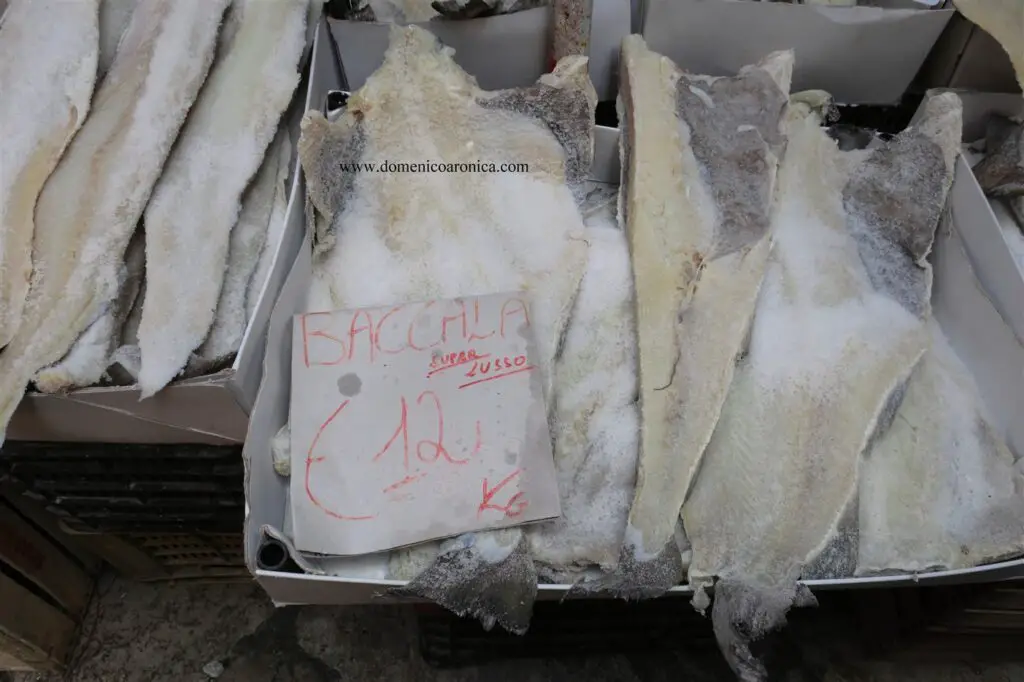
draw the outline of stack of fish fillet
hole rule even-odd
[[[0,118],[4,132],[0,149],[0,438],[27,387],[53,393],[113,380],[139,384],[144,396],[152,395],[184,371],[196,374],[226,366],[237,350],[266,279],[283,224],[291,144],[279,124],[297,86],[299,61],[305,46],[309,0],[87,0],[71,3],[52,0],[12,0],[0,29]]]
[[[605,573],[589,586],[635,596],[662,593],[689,573],[698,588],[719,577],[725,634],[739,617],[774,623],[797,598],[797,578],[947,566],[949,541],[932,536],[911,561],[887,536],[955,498],[958,481],[935,469],[934,481],[907,510],[857,505],[858,461],[869,448],[925,453],[928,446],[886,430],[898,408],[906,421],[943,413],[921,381],[954,386],[966,418],[933,431],[950,465],[1002,473],[1013,459],[997,439],[969,438],[968,424],[987,424],[969,376],[929,322],[930,271],[925,260],[950,180],[958,109],[949,98],[931,102],[921,125],[880,148],[841,154],[819,123],[829,98],[821,92],[787,98],[792,55],[779,53],[729,79],[685,75],[634,37],[624,46],[622,230],[610,215],[608,190],[581,188],[589,153],[589,94],[578,58],[563,61],[554,73],[526,91],[481,92],[426,33],[413,28],[395,31],[385,63],[333,124],[311,112],[304,123],[300,152],[316,214],[314,269],[307,309],[331,309],[523,287],[538,301],[563,518],[526,529],[474,534],[361,559],[303,558],[312,572],[412,581],[403,589],[516,631],[526,628],[537,579],[574,581]],[[467,154],[510,159],[529,146],[539,164],[528,177],[346,175],[337,162]],[[995,517],[1020,514],[1003,488],[976,495],[965,529],[979,538]],[[996,533],[955,564],[983,562],[1021,550],[1009,537]],[[891,485],[912,462],[877,457],[868,472]],[[801,528],[788,495],[819,506],[818,525]],[[288,476],[287,426],[275,440],[275,469]],[[910,198],[908,216],[886,213],[893,195]],[[500,245],[478,269],[483,238]],[[856,377],[849,393],[841,396],[836,383]],[[824,438],[836,443],[834,453],[815,447]],[[765,443],[763,454],[735,443]],[[862,499],[885,495],[879,482]],[[544,235],[536,232],[540,212],[547,216]],[[451,111],[465,117],[453,134]],[[777,171],[787,137],[792,148]],[[766,534],[764,516],[778,529]]]
[[[306,309],[325,310],[521,289],[534,296],[563,517],[526,528],[477,533],[363,558],[298,557],[310,572],[410,581],[399,593],[420,595],[516,632],[527,627],[538,577],[631,597],[654,596],[688,579],[702,611],[714,595],[714,627],[735,669],[752,680],[764,675],[748,643],[782,621],[790,606],[814,601],[799,580],[962,568],[1024,553],[1024,477],[987,414],[972,378],[930,316],[931,269],[927,260],[950,186],[960,135],[960,100],[949,94],[928,99],[916,123],[890,141],[859,133],[843,152],[823,124],[832,107],[827,92],[788,93],[793,54],[776,53],[728,78],[687,75],[634,36],[623,45],[620,101],[622,172],[617,221],[610,210],[615,191],[586,183],[593,98],[582,58],[568,57],[531,88],[483,93],[427,32],[395,28],[385,61],[333,123],[311,111],[303,122],[300,154],[315,212],[314,267]],[[525,175],[344,174],[338,161],[518,160],[528,151],[531,171]],[[288,427],[274,440],[275,469],[288,476]]]

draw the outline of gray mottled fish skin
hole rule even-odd
[[[487,291],[525,290],[531,292],[531,317],[546,396],[551,396],[552,368],[585,270],[587,253],[583,220],[568,182],[572,159],[588,159],[592,153],[590,124],[597,101],[582,57],[564,59],[527,95],[482,92],[430,33],[416,27],[394,28],[383,64],[349,100],[345,112],[333,122],[314,110],[304,116],[298,154],[307,180],[310,221],[317,239],[309,297],[311,309],[346,308],[455,297]],[[465,534],[446,543],[439,557],[401,592],[431,599],[452,609],[520,633],[527,626],[536,592],[536,573],[520,528]],[[425,159],[449,163],[529,160],[528,173],[348,173],[339,164],[347,160],[366,163],[421,161]],[[579,131],[580,139],[568,134],[560,141],[550,126],[556,123],[562,131]],[[413,565],[409,555],[392,562],[392,568]],[[547,88],[581,91],[584,97],[553,92]],[[564,114],[581,121],[553,121]],[[484,254],[471,245],[488,244]]]
[[[785,142],[781,130],[792,67],[792,53],[775,53],[729,79],[687,75],[668,60],[650,51],[638,35],[624,41],[621,90],[623,182],[621,211],[631,247],[636,294],[640,365],[641,445],[637,485],[617,574],[604,581],[607,588],[625,596],[655,596],[682,580],[680,549],[674,538],[679,512],[723,406],[737,356],[743,351],[771,244],[769,215],[778,159]]]
[[[940,146],[919,130],[911,129],[871,153],[843,190],[844,207],[849,215],[862,217],[849,223],[873,285],[878,290],[883,290],[917,317],[925,317],[930,310],[931,276],[927,267],[913,267],[923,263],[931,249],[934,234],[920,229],[921,225],[937,225],[945,206],[944,202],[935,204],[931,188],[942,185],[948,176]],[[896,186],[908,188],[904,194],[894,194],[891,188]],[[909,164],[906,159],[916,159],[919,163]]]
[[[749,642],[782,623],[789,607],[801,600],[798,578],[848,576],[855,567],[858,542],[857,495],[860,459],[893,417],[900,392],[928,345],[927,323],[931,268],[914,261],[931,248],[937,212],[912,210],[903,214],[905,223],[896,219],[897,208],[918,201],[942,207],[951,184],[960,131],[960,103],[954,94],[927,100],[921,122],[875,151],[840,152],[819,126],[818,117],[792,103],[788,147],[773,216],[775,243],[753,325],[748,353],[738,364],[728,398],[682,515],[694,551],[688,577],[696,592],[695,606],[707,606],[703,588],[715,583],[715,628],[726,657],[742,679],[764,679],[750,657]],[[938,166],[911,172],[904,184],[884,183],[896,173],[890,146],[903,151],[900,163]]]
[[[478,103],[486,109],[503,110],[531,117],[543,123],[553,135],[566,152],[565,173],[567,182],[571,185],[578,185],[587,178],[593,158],[593,125],[588,116],[593,107],[589,93],[582,89],[559,87],[545,81],[546,75],[536,84],[523,88],[487,93],[478,99]]]
[[[505,529],[486,533],[468,534],[444,543],[438,555],[431,565],[403,587],[393,589],[391,593],[401,596],[427,598],[461,616],[470,616],[478,619],[487,631],[497,624],[513,634],[525,634],[528,629],[536,595],[537,573],[529,553],[526,539],[518,529]],[[495,547],[503,550],[501,560],[495,561],[491,555]],[[487,543],[488,549],[483,551],[479,549],[479,543]]]
[[[989,120],[986,135],[986,156],[972,169],[985,194],[993,196],[1012,196],[1024,193],[1024,123],[993,114]]]
[[[358,163],[366,151],[366,141],[361,116],[343,117],[331,123],[323,116],[307,114],[302,121],[303,132],[298,144],[298,153],[306,173],[307,194],[318,212],[324,216],[324,221],[318,221],[313,236],[315,257],[330,250],[335,244],[335,216],[345,211],[347,200],[353,193],[357,173],[339,173],[338,168],[345,165]]]

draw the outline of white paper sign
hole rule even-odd
[[[295,544],[300,551],[336,555],[365,554],[472,531],[517,525],[561,515],[541,377],[527,299],[519,294],[499,294],[350,311],[305,313],[295,316],[291,405],[292,470],[290,487]]]

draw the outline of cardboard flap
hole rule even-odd
[[[954,349],[972,374],[998,431],[1018,457],[1024,454],[1024,346],[994,307],[976,278],[961,235],[961,222],[957,219],[956,204],[954,200],[953,226],[942,226],[937,237],[932,260],[935,274],[932,302],[935,316]]]
[[[952,191],[953,218],[975,273],[983,288],[992,298],[992,304],[1019,339],[1024,339],[1024,278],[1003,235],[1001,227],[987,199],[962,155],[957,162],[956,177]]]

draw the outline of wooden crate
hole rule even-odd
[[[74,644],[78,626],[86,612],[100,562],[73,539],[59,532],[54,525],[49,528],[19,511],[20,501],[15,493],[0,492],[0,619],[0,670],[62,671]]]

